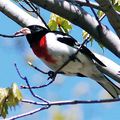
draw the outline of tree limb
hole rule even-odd
[[[99,4],[106,15],[107,16],[109,21],[116,32],[120,39],[120,16],[119,15],[115,10],[109,0],[96,0]]]
[[[86,3],[86,0],[75,0],[75,2],[81,6],[86,6],[94,8],[100,10],[102,10],[98,3],[94,2],[90,2],[90,4]],[[65,0],[68,1],[69,3],[69,0]]]
[[[100,31],[100,35],[97,28],[98,27],[98,23],[94,17],[93,17],[89,14],[83,9],[74,5],[73,5],[65,0],[64,1],[58,0],[32,0],[30,1],[44,8],[45,9],[46,9],[59,15],[67,19],[76,25],[80,27],[86,31],[94,37],[97,42],[101,42],[103,45],[117,56],[120,57],[120,40],[117,35],[113,33],[113,32],[106,28],[107,27],[103,25],[103,29]]]
[[[33,17],[29,14],[27,13],[12,2],[9,0],[0,0],[0,11],[2,12],[7,16],[18,24],[23,27],[35,24],[44,26],[44,25],[40,19],[37,19]]]

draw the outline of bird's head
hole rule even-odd
[[[22,35],[26,36],[27,39],[31,47],[34,45],[32,44],[38,43],[38,42],[41,38],[41,37],[45,35],[49,30],[41,26],[37,25],[30,25],[32,26],[28,26],[24,28],[23,28],[19,31],[14,34],[17,36]]]
[[[32,26],[28,26],[23,28],[15,33],[15,35],[19,36],[17,35],[23,35],[27,36],[27,35],[36,33],[40,32],[44,32],[42,31],[47,32],[48,30],[47,29],[41,26],[37,25],[30,25]]]

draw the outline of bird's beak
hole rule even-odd
[[[18,36],[24,35],[22,31],[20,31],[22,30],[18,31],[13,35]]]
[[[26,28],[22,28],[21,30],[16,32],[15,35],[18,36],[23,36],[24,35],[25,36],[29,34],[31,34],[31,33],[30,29]]]

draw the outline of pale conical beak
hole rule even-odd
[[[29,28],[22,28],[21,30],[15,33],[16,36],[20,36],[24,35],[25,36],[29,34],[31,34],[31,32]]]
[[[18,36],[24,36],[23,32],[22,31],[18,31],[13,35]]]

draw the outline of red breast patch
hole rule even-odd
[[[47,49],[46,38],[44,35],[39,42],[39,44],[38,42],[36,46],[36,43],[33,47],[33,51],[37,57],[44,59],[46,62],[52,63],[56,63],[56,60],[52,58],[51,54],[50,56]]]

